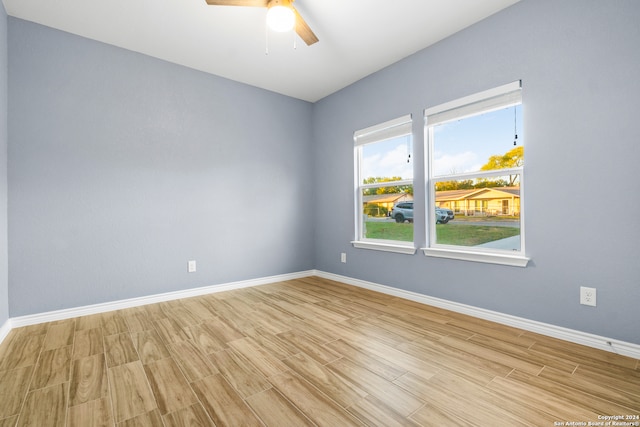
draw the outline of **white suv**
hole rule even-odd
[[[449,220],[454,219],[454,214],[452,210],[445,208],[440,207],[436,207],[435,209],[436,217],[436,223],[439,223],[446,224]]]
[[[390,216],[398,223],[402,223],[406,220],[413,223],[413,201],[409,202],[401,202],[395,205]]]
[[[412,201],[408,202],[401,202],[395,205],[391,213],[391,218],[395,219],[396,223],[403,223],[405,220],[409,222],[413,222],[413,202]],[[436,219],[436,223],[446,224],[449,220],[454,219],[454,214],[452,210],[446,208],[436,207],[435,209]]]

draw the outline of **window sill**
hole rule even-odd
[[[412,245],[404,245],[393,242],[367,241],[351,241],[352,245],[356,248],[375,250],[382,251],[404,254],[412,255],[416,253],[416,248]]]
[[[530,258],[521,255],[517,255],[493,253],[474,251],[468,251],[439,248],[421,248],[425,256],[453,259],[476,262],[496,264],[518,267],[526,267]]]

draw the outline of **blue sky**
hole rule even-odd
[[[435,176],[444,174],[476,171],[485,164],[490,156],[497,154],[503,154],[514,148],[514,107],[509,107],[504,109],[443,124],[434,128],[434,172]],[[409,137],[403,137],[363,146],[362,178],[399,176],[405,179],[413,179],[413,160],[407,164],[408,153],[413,147]],[[518,136],[518,145],[524,145],[522,117],[522,105],[516,106],[516,125]]]
[[[514,107],[509,107],[504,109],[443,124],[434,128],[434,175],[477,171],[486,163],[490,156],[497,154],[503,154],[514,148]],[[524,144],[521,105],[515,107],[516,125],[519,146]]]
[[[413,179],[413,158],[407,163],[408,157],[413,147],[410,135],[405,137],[396,138],[363,146],[363,155],[362,174],[363,178],[374,177],[388,177],[399,176],[404,179]]]

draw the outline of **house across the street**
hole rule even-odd
[[[516,186],[510,187],[498,187],[454,190],[440,191],[436,192],[436,206],[452,209],[455,214],[466,216],[499,216],[503,215],[516,216],[520,215],[520,188]],[[413,195],[405,193],[394,193],[392,194],[380,194],[363,196],[364,210],[369,216],[387,216],[397,203],[413,200]]]
[[[391,194],[379,194],[363,196],[364,212],[371,216],[387,216],[396,204],[401,202],[413,200],[413,195],[406,193],[393,193]]]
[[[457,214],[466,216],[507,215],[518,216],[520,213],[520,187],[493,187],[487,188],[440,191],[436,192],[436,202],[437,206],[450,208]]]

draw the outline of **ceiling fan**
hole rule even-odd
[[[270,16],[277,15],[279,12],[287,15],[290,23],[288,28],[275,31],[285,31],[290,29],[295,25],[295,31],[308,46],[320,41],[292,4],[296,0],[206,0],[207,5],[231,6],[265,7],[269,9],[267,19],[269,22]]]

